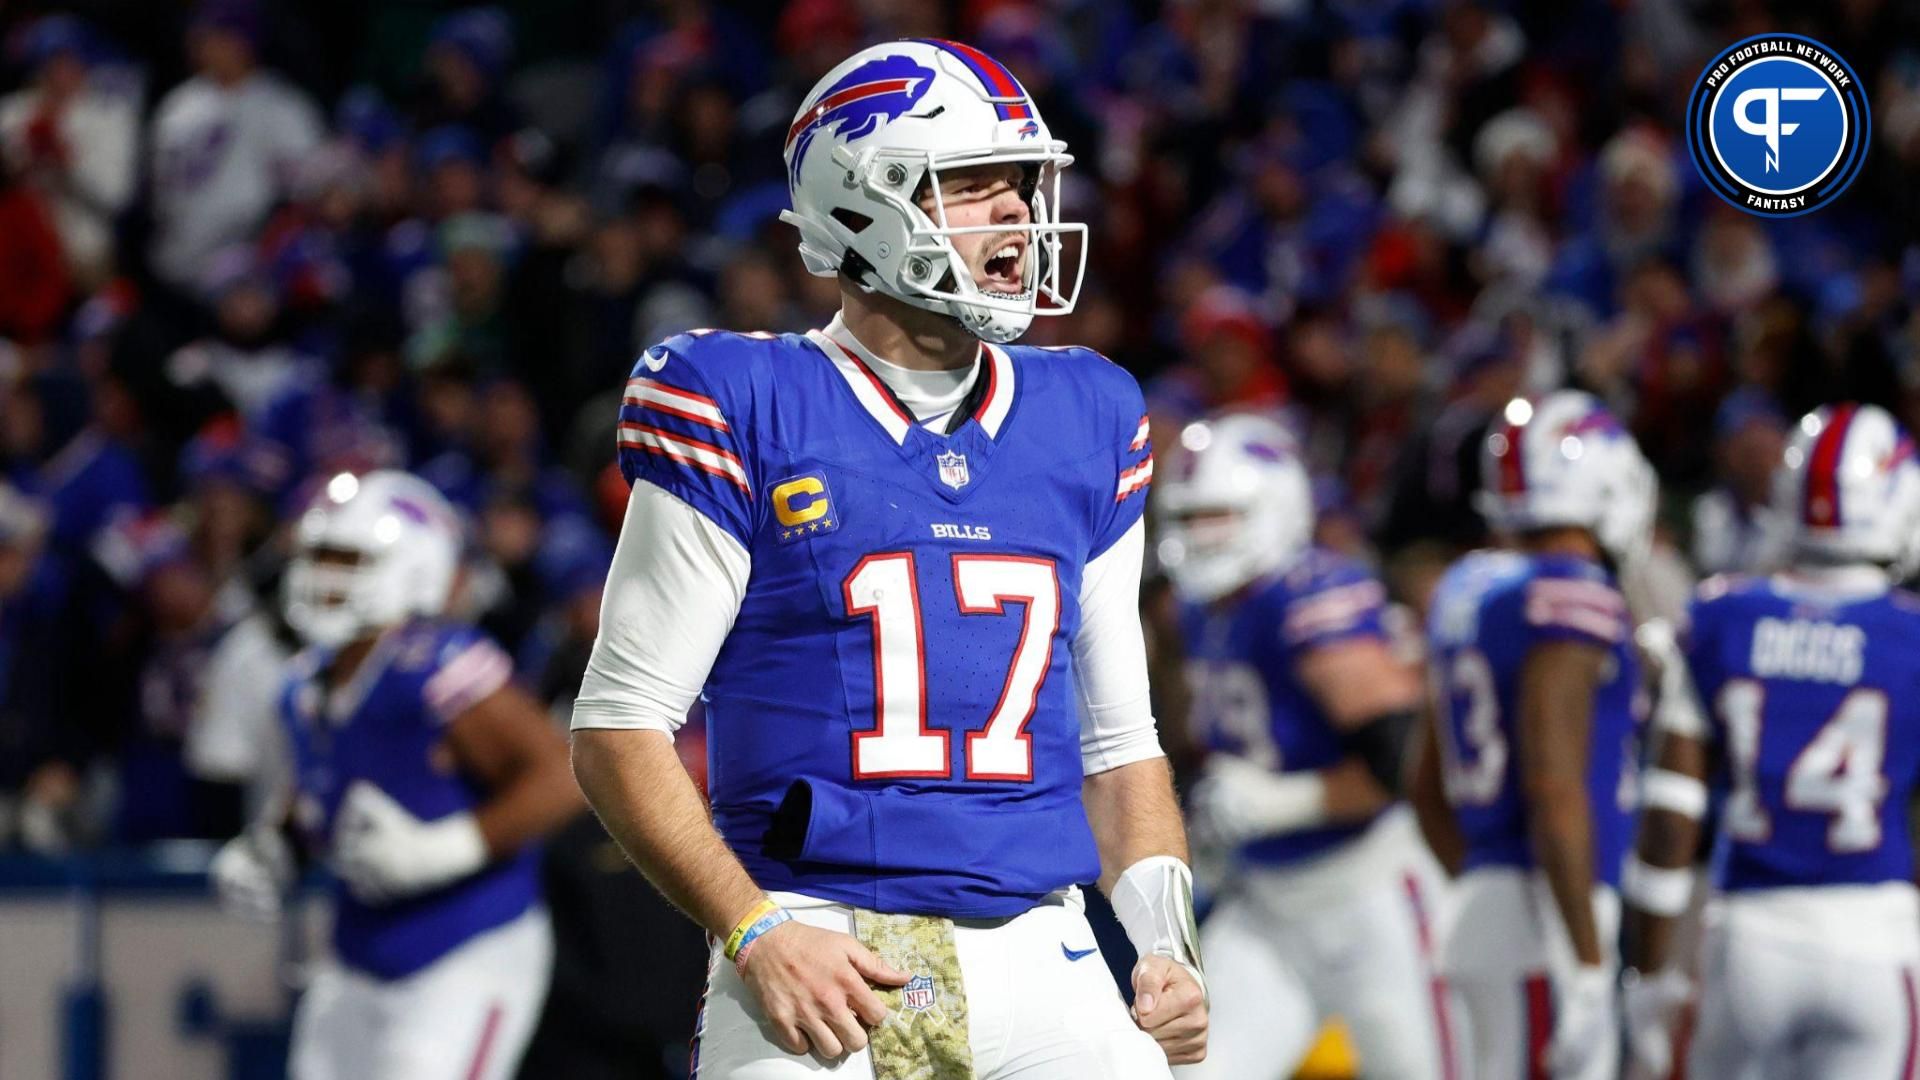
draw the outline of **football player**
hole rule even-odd
[[[614,836],[667,896],[714,935],[716,952],[695,1053],[701,1077],[902,1076],[1157,1078],[1204,1053],[1205,1014],[1183,828],[1149,707],[1138,605],[1143,503],[1152,468],[1142,396],[1131,375],[1088,350],[1013,347],[1034,317],[1071,310],[1085,228],[1058,221],[1060,171],[1071,160],[1015,77],[994,59],[960,42],[908,40],[869,47],[830,71],[808,95],[785,140],[792,209],[806,268],[838,279],[843,308],[826,328],[802,334],[694,332],[650,348],[634,367],[620,414],[620,463],[632,487],[594,652],[573,714],[575,774]],[[1099,881],[1137,950],[1131,1015],[1098,956],[1075,883]],[[671,737],[697,695],[707,703],[712,818],[673,752]]]
[[[1478,1078],[1540,1077],[1612,1079],[1618,1058],[1615,986],[1619,875],[1629,841],[1638,664],[1628,641],[1631,620],[1617,574],[1640,560],[1650,540],[1655,478],[1630,436],[1595,398],[1578,391],[1559,391],[1536,401],[1515,399],[1485,437],[1480,507],[1508,548],[1470,553],[1448,570],[1437,587],[1428,622],[1438,762],[1450,819],[1463,851],[1454,920],[1445,937],[1441,967],[1467,1008]]]
[[[1687,869],[1712,786],[1720,797],[1715,885],[1703,947],[1701,1000],[1688,1073],[1700,1077],[1839,1077],[1912,1074],[1920,1032],[1920,895],[1915,891],[1908,814],[1920,769],[1920,598],[1894,587],[1920,554],[1920,473],[1911,439],[1887,412],[1873,405],[1838,405],[1811,412],[1796,428],[1775,475],[1775,511],[1792,525],[1793,565],[1773,577],[1713,578],[1701,586],[1692,607],[1684,659],[1671,661],[1680,685],[1657,712],[1661,750],[1644,783],[1646,812],[1626,894],[1632,906],[1626,1003],[1633,1054],[1652,1075],[1665,1076],[1671,1061],[1671,1018],[1687,989],[1671,944],[1672,922],[1686,908],[1693,881]]]
[[[581,798],[568,773],[565,744],[536,701],[508,683],[512,667],[504,652],[470,627],[442,620],[459,561],[460,527],[453,510],[429,484],[406,473],[336,475],[296,523],[296,551],[288,572],[287,620],[311,646],[297,656],[281,705],[295,791],[289,810],[294,832],[306,848],[323,855],[336,876],[333,961],[312,978],[297,1007],[289,1072],[297,1080],[427,1080],[512,1077],[544,1000],[553,952],[549,922],[538,896],[538,841],[580,810]],[[223,848],[213,867],[214,882],[229,905],[271,914],[294,873],[294,850],[277,824],[256,826]]]
[[[1294,1074],[1322,1022],[1332,1014],[1344,1019],[1366,1075],[1438,1080],[1456,1075],[1451,1010],[1432,950],[1442,874],[1395,795],[1401,788],[1403,751],[1425,692],[1416,668],[1395,655],[1384,624],[1385,590],[1362,566],[1313,544],[1314,514],[1308,477],[1286,429],[1266,418],[1243,413],[1195,423],[1182,430],[1155,500],[1164,525],[1159,557],[1185,604],[1183,634],[1189,653],[1193,732],[1209,749],[1205,777],[1192,792],[1196,832],[1233,849],[1234,877],[1201,930],[1214,1004],[1207,1061],[1178,1070],[1180,1076],[1281,1080]]]

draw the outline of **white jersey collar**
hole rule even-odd
[[[326,688],[327,670],[339,653],[338,649],[328,650],[315,678],[324,694],[325,718],[328,725],[334,727],[344,726],[360,708],[375,683],[386,671],[393,657],[395,644],[405,624],[398,624],[381,629],[372,647],[346,682],[328,693]]]
[[[1872,564],[1856,563],[1827,566],[1801,565],[1777,574],[1772,579],[1778,588],[1790,594],[1817,594],[1820,598],[1841,599],[1865,598],[1887,591],[1892,585],[1891,576],[1885,568]]]
[[[919,397],[912,387],[905,396],[893,384],[893,379],[916,374],[885,361],[858,340],[837,313],[825,328],[808,331],[808,335],[836,367],[864,409],[883,427],[896,443],[903,443],[915,420],[900,404],[900,397]],[[989,383],[973,415],[990,438],[998,435],[1008,413],[1014,396],[1014,372],[1011,360],[1001,348],[983,343],[982,348],[988,363],[976,366],[976,371],[984,371]],[[972,380],[966,382],[958,398],[965,401]]]

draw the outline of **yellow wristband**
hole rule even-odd
[[[780,910],[778,905],[769,899],[765,899],[755,906],[737,923],[728,936],[723,951],[728,960],[734,959],[746,935],[761,919],[774,912]]]

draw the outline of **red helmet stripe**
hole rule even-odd
[[[1026,93],[1008,69],[992,57],[971,45],[946,39],[924,39],[959,56],[978,77],[989,94],[997,98],[1026,98]],[[999,105],[1001,119],[1026,119],[1032,115],[1026,101],[1020,101]]]
[[[1806,525],[1816,527],[1834,527],[1843,523],[1840,499],[1839,468],[1847,434],[1858,407],[1849,403],[1835,407],[1827,424],[1816,438],[1809,455],[1802,519]]]
[[[1523,448],[1523,439],[1526,423],[1516,424],[1503,418],[1498,432],[1505,438],[1506,450],[1496,456],[1499,469],[1499,492],[1504,495],[1515,495],[1524,493],[1526,489]]]

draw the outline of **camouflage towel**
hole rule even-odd
[[[857,909],[854,913],[854,935],[883,961],[911,977],[904,987],[880,987],[877,992],[889,1009],[888,1017],[870,1034],[870,1054],[876,1080],[973,1080],[967,1006],[952,921],[937,917],[883,914]]]

